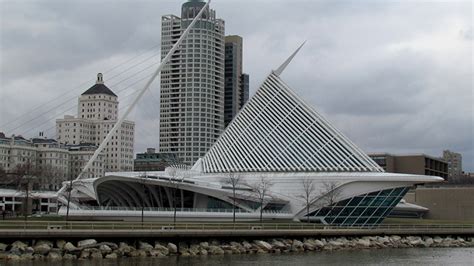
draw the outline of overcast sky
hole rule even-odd
[[[462,153],[465,171],[474,171],[473,124],[473,7],[471,1],[309,1],[213,0],[210,7],[216,10],[217,16],[225,20],[227,34],[238,34],[244,38],[244,71],[250,74],[252,94],[270,71],[278,66],[303,40],[308,42],[281,76],[294,90],[366,152],[419,153],[441,156],[443,148]],[[162,14],[179,14],[182,1],[118,1],[100,0],[10,1],[0,0],[0,131],[32,137],[44,130],[49,137],[55,137],[54,121],[66,114],[76,115],[77,96],[94,84],[96,72],[104,72],[105,83],[118,95],[122,109],[131,101],[134,89],[139,89],[147,76],[158,61]],[[135,152],[142,152],[146,147],[158,145],[159,97],[158,79],[129,118],[136,122]]]

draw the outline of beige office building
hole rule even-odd
[[[118,120],[118,106],[119,104],[117,95],[110,90],[104,83],[102,74],[98,73],[96,84],[83,93],[79,98],[78,103],[78,117],[67,115],[62,119],[56,119],[56,127],[57,139],[60,143],[68,145],[82,145],[87,144],[95,146],[99,146]],[[103,153],[105,157],[105,168],[107,172],[122,171],[133,171],[134,124],[134,122],[125,120],[106,146]]]
[[[453,152],[449,150],[444,150],[443,153],[443,158],[448,164],[448,178],[455,178],[460,177],[463,175],[462,166],[462,155],[459,153]]]
[[[442,159],[423,154],[401,155],[396,155],[385,153],[371,153],[373,154],[368,154],[373,160],[387,172],[397,173],[416,174],[421,175],[438,176],[443,178],[446,180],[448,177],[448,164]]]
[[[66,145],[58,143],[56,140],[42,137],[29,139],[18,136],[7,137],[2,133],[0,133],[0,168],[13,176],[25,174],[35,176],[36,179],[33,189],[46,190],[57,190],[62,186],[62,182],[75,178],[82,170],[86,163],[92,156],[97,147],[88,145]],[[105,174],[104,163],[104,156],[100,155],[96,161],[85,175],[85,177],[90,178],[102,176]]]

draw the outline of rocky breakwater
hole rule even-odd
[[[325,251],[355,249],[402,248],[451,247],[474,247],[474,238],[451,237],[405,236],[380,236],[324,238],[284,239],[278,239],[227,241],[212,240],[208,242],[191,241],[175,243],[167,243],[159,241],[137,241],[133,243],[119,242],[99,242],[94,239],[86,239],[74,243],[62,240],[53,241],[42,240],[27,242],[17,241],[8,244],[0,242],[0,260],[40,260],[47,259],[51,260],[98,259],[116,259],[122,257],[153,257],[178,256],[199,256],[233,254],[285,253],[296,252]]]

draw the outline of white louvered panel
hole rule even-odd
[[[256,171],[384,171],[374,162],[320,115],[306,104],[277,76],[271,73],[256,93],[234,119],[203,159],[203,168],[205,172]]]
[[[271,133],[272,129],[275,129],[271,125],[275,122],[271,120],[272,118],[268,116],[261,117],[264,119],[258,121],[261,123],[254,123],[253,125],[257,132],[259,132],[255,138],[259,141],[250,149],[249,154],[263,159],[261,162],[264,169],[266,169],[265,165],[269,165],[268,164],[271,159],[271,157],[267,155],[272,152],[273,147],[269,147],[268,148],[268,144],[267,135]],[[265,104],[260,101],[255,101],[256,105],[255,106],[256,110],[264,110],[268,108],[273,106],[273,102],[277,98],[274,96],[271,101]],[[275,144],[270,144],[272,146]],[[268,114],[268,112],[265,113]]]
[[[366,155],[362,152],[350,141],[342,134],[336,129],[323,117],[316,112],[300,99],[282,80],[277,77],[276,80],[285,88],[288,93],[292,95],[294,99],[299,101],[304,108],[310,113],[319,118],[320,121],[324,123],[325,126],[333,132],[333,134],[339,136],[340,140],[348,146],[345,148],[350,148],[356,153],[358,157],[362,156],[365,160],[365,167],[369,171],[373,170],[371,166],[376,165],[376,168],[381,169],[378,165]]]

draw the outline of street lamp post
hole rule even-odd
[[[143,229],[144,219],[144,208],[145,202],[144,198],[146,193],[145,187],[145,183],[146,173],[145,171],[140,177],[140,182],[142,186],[141,204],[141,224]]]

